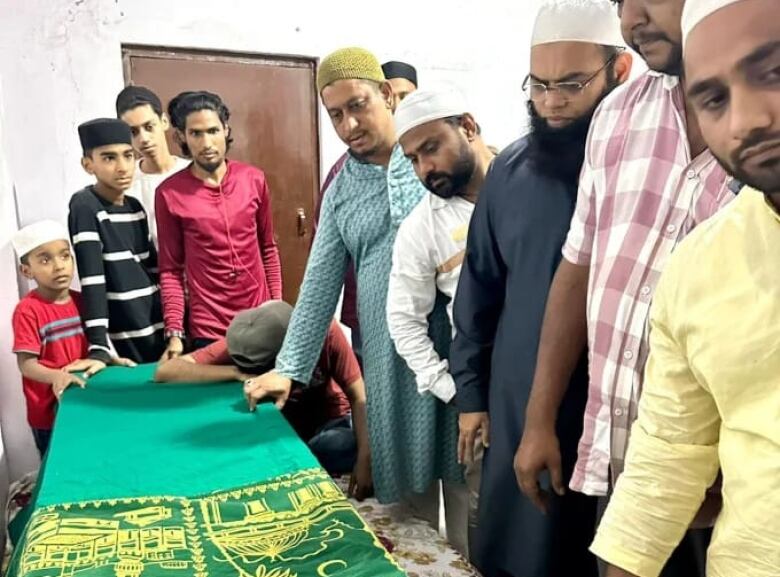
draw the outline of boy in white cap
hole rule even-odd
[[[723,503],[707,555],[708,577],[774,577],[780,574],[780,336],[780,269],[775,265],[780,236],[780,10],[777,0],[687,0],[682,18],[686,92],[708,146],[728,171],[746,185],[731,205],[698,228],[678,247],[664,271],[651,310],[650,354],[644,389],[624,470],[598,532],[592,551],[613,565],[609,577],[655,577],[688,527],[720,467],[723,478]]]
[[[492,163],[469,226],[467,247],[454,306],[455,334],[449,365],[457,387],[455,402],[460,412],[460,436],[466,448],[475,436],[489,437],[482,470],[474,560],[484,577],[543,577],[563,575],[595,576],[597,559],[587,551],[595,529],[596,500],[576,492],[550,498],[545,516],[518,489],[513,462],[524,424],[523,420],[534,374],[540,329],[550,286],[573,211],[590,121],[598,105],[629,76],[632,60],[622,47],[618,18],[607,0],[546,2],[538,14],[533,34],[529,74],[524,84],[532,126],[532,132],[510,144]],[[562,480],[571,475],[582,424],[587,384],[585,356],[569,379],[571,383],[558,412],[549,421],[559,440]]]
[[[590,380],[578,456],[569,485],[571,490],[599,497],[600,512],[606,506],[615,483],[622,472],[632,424],[636,418],[649,348],[649,310],[661,271],[675,248],[688,233],[732,200],[731,180],[707,147],[682,86],[682,45],[680,23],[684,0],[620,0],[617,4],[624,40],[644,58],[650,70],[616,92],[602,104],[593,116],[574,214],[546,307],[532,392],[527,409],[525,428],[515,463],[522,491],[539,504],[545,499],[537,481],[544,470],[551,471],[554,491],[560,494],[565,490],[558,473],[560,457],[554,424],[571,373],[587,349]],[[709,536],[706,530],[690,532],[664,571],[665,577],[703,575],[702,560]]]
[[[410,159],[418,177],[429,191],[400,226],[394,246],[387,301],[387,318],[390,335],[398,352],[415,374],[419,394],[434,396],[444,403],[449,403],[455,395],[455,384],[449,372],[448,362],[439,355],[430,336],[428,317],[433,312],[438,291],[449,299],[448,312],[450,317],[465,249],[468,225],[484,179],[494,155],[487,147],[478,132],[477,125],[463,96],[454,89],[433,91],[417,91],[406,97],[395,111],[396,134],[406,157]],[[443,487],[448,540],[459,550],[468,555],[468,530],[474,528],[481,461],[473,462],[474,442],[469,446],[460,448],[460,462],[467,456],[466,484],[444,482]],[[439,489],[437,485],[429,500],[432,523],[438,528]]]
[[[106,366],[98,360],[86,359],[88,346],[78,307],[79,294],[70,290],[75,268],[67,229],[57,222],[46,220],[24,227],[13,236],[12,243],[20,263],[20,270],[25,277],[36,282],[36,287],[20,300],[15,309],[12,322],[14,337],[13,351],[17,356],[18,365],[22,374],[23,387],[27,408],[27,418],[40,454],[44,455],[48,446],[55,417],[57,402],[65,389],[74,384],[83,387],[86,382],[72,372],[83,371],[88,378]]]

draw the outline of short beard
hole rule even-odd
[[[713,155],[726,172],[732,176],[742,184],[746,185],[768,196],[780,194],[780,169],[777,177],[760,178],[756,178],[741,169],[736,159],[740,157],[741,149],[733,154],[731,159],[728,161],[713,152]],[[743,145],[742,149],[755,145],[764,140],[769,140],[766,137],[751,139]]]
[[[587,137],[595,110],[601,102],[618,84],[617,80],[610,77],[606,89],[591,109],[581,116],[562,128],[551,128],[546,120],[539,115],[531,101],[528,102],[528,111],[531,123],[531,131],[529,135],[529,155],[537,170],[547,176],[561,181],[567,184],[578,181],[585,155]]]
[[[423,184],[431,193],[444,199],[448,199],[458,196],[463,196],[469,183],[473,177],[476,167],[476,160],[475,155],[465,140],[462,140],[459,151],[458,158],[449,172],[433,172],[428,174]],[[436,188],[432,185],[434,181],[443,179],[444,184]]]
[[[208,163],[204,163],[194,158],[194,163],[207,173],[209,174],[213,174],[221,167],[224,162],[224,157],[218,162]]]
[[[369,163],[369,159],[375,156],[379,152],[379,147],[374,147],[363,153],[358,153],[353,150],[354,149],[348,148],[348,153],[361,163]]]

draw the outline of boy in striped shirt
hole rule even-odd
[[[96,119],[80,125],[78,130],[83,152],[82,165],[86,172],[94,176],[96,182],[73,195],[70,202],[69,227],[81,281],[83,306],[82,316],[89,345],[89,358],[108,362],[111,357],[109,338],[119,356],[141,363],[156,362],[164,351],[162,311],[158,283],[157,254],[151,240],[147,216],[139,200],[125,194],[132,184],[135,165],[130,127],[118,119]]]
[[[86,381],[72,373],[83,371],[86,378],[106,367],[102,361],[87,359],[87,344],[78,307],[80,294],[70,290],[73,274],[73,263],[67,229],[55,221],[41,221],[21,229],[13,236],[12,243],[21,263],[20,270],[25,277],[36,282],[36,288],[29,292],[16,306],[12,320],[14,339],[13,351],[17,356],[18,365],[23,377],[23,387],[27,408],[27,416],[39,453],[43,456],[48,446],[55,417],[57,402],[65,389],[74,384],[83,387]],[[116,364],[131,365],[126,359],[113,359]]]

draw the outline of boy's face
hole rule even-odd
[[[147,104],[143,104],[127,111],[122,114],[121,119],[131,127],[133,146],[138,154],[146,158],[157,158],[162,153],[167,153],[168,149],[166,138],[166,132],[170,126],[166,113],[158,116],[151,106]]]
[[[53,291],[60,291],[69,288],[72,281],[74,267],[70,244],[65,240],[57,240],[41,245],[27,254],[26,262],[21,265],[21,272],[26,278],[35,280],[39,287]]]
[[[114,190],[121,192],[126,191],[132,184],[135,165],[135,160],[132,146],[128,144],[112,144],[94,148],[88,155],[82,158],[82,165],[85,171],[94,176],[99,183]]]

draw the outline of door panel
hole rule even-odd
[[[207,90],[219,94],[230,110],[230,119],[233,141],[228,157],[257,166],[266,173],[271,193],[275,232],[281,255],[285,301],[295,304],[311,242],[311,223],[319,182],[318,106],[315,85],[315,61],[301,58],[274,57],[159,48],[123,47],[125,82],[145,86],[156,92],[166,107],[172,97],[184,90]],[[171,152],[180,154],[171,130],[168,136]]]

